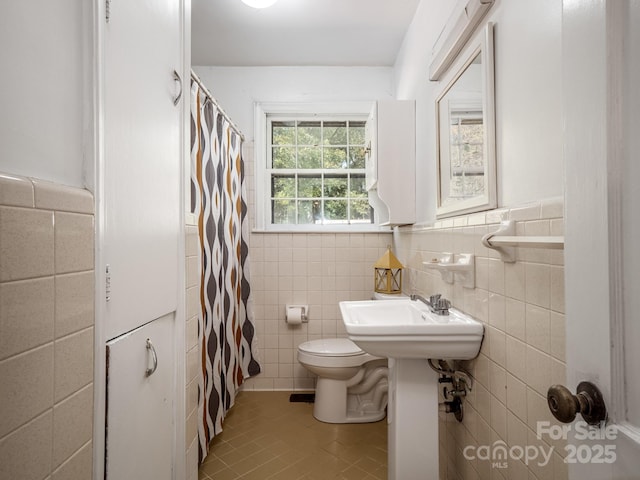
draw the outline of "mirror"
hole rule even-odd
[[[493,74],[494,70],[493,53],[493,25],[489,23],[480,39],[465,51],[471,53],[458,59],[450,73],[443,82],[446,86],[436,101],[437,152],[438,170],[438,200],[437,217],[440,218],[491,209],[497,206],[496,193],[494,91]]]

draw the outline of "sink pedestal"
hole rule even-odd
[[[400,358],[389,358],[389,379],[390,383],[388,409],[388,480],[439,480],[438,410],[438,375],[429,366],[426,359]]]

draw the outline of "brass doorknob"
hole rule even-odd
[[[576,395],[573,395],[564,385],[553,385],[548,389],[547,398],[549,409],[556,419],[564,423],[571,423],[579,412],[585,421],[591,425],[596,425],[607,419],[607,412],[603,397],[599,389],[593,384],[589,382],[581,382],[576,389]]]

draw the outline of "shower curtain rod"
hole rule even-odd
[[[191,70],[191,75],[192,79],[196,82],[206,95],[208,98],[214,105],[229,123],[234,131],[241,137],[242,141],[244,141],[245,137],[238,126],[236,125],[227,113],[223,109],[215,98],[203,83],[193,70]]]

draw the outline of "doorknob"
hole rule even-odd
[[[607,419],[607,412],[603,397],[600,391],[595,385],[590,382],[581,382],[576,389],[576,395],[573,395],[564,385],[553,385],[548,389],[547,398],[549,409],[556,419],[563,423],[571,423],[579,412],[585,421],[591,425],[596,425]]]

